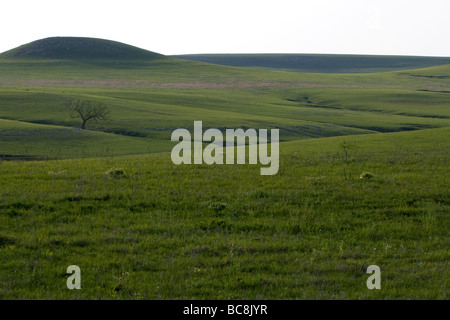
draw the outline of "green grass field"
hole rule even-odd
[[[36,42],[0,55],[0,299],[443,299],[448,299],[449,286],[450,126],[450,64],[424,68],[401,56],[385,73],[361,67],[357,73],[324,73],[320,68],[310,73],[222,66],[167,57],[111,42],[83,39],[96,48],[88,57],[82,49],[71,50],[73,38]],[[276,128],[280,130],[280,169],[275,176],[260,176],[260,165],[173,165],[169,154],[175,143],[169,140],[176,127],[192,130],[195,120],[202,120],[204,128]],[[110,121],[88,122],[87,130],[79,130],[80,120],[70,117],[69,104],[76,97],[106,103],[112,112]],[[68,265],[79,265],[82,276],[82,290],[67,290]],[[366,285],[368,265],[380,266],[382,290],[368,290]],[[426,58],[413,62],[430,63]]]

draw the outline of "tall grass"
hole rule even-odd
[[[446,135],[448,130],[430,130],[426,132],[391,134],[357,136],[353,142],[362,147],[349,151],[345,164],[339,144],[349,137],[321,139],[281,144],[280,174],[268,177],[260,176],[258,165],[175,166],[171,163],[169,154],[115,158],[34,162],[4,162],[0,163],[2,190],[0,194],[0,250],[1,254],[0,295],[2,299],[107,299],[443,299],[447,299],[448,217],[449,202],[448,167],[449,144],[444,139],[439,147],[431,144],[439,135]],[[66,267],[73,264],[80,266],[82,273],[82,289],[75,292],[66,288]],[[382,290],[371,291],[366,288],[366,269],[372,263],[381,267]],[[360,179],[360,174],[367,171],[373,174],[372,179]]]

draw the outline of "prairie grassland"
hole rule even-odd
[[[281,144],[280,174],[273,176],[259,176],[259,165],[176,166],[172,164],[168,153],[141,156],[32,162],[2,162],[0,166],[2,190],[0,197],[0,250],[1,254],[0,295],[2,299],[333,299],[448,299],[449,161],[449,128],[411,132],[314,139]],[[82,290],[69,291],[66,287],[66,267],[73,264],[80,266],[82,273]],[[382,290],[368,290],[366,268],[373,264],[381,266]],[[345,140],[353,146],[346,155],[342,147]],[[362,172],[371,172],[373,179],[360,179]],[[110,174],[115,167],[120,174]]]
[[[159,56],[149,60],[59,59],[13,58],[13,52],[0,57],[0,299],[448,299],[449,278],[449,247],[450,65],[380,73],[334,74],[304,73],[220,66]],[[170,158],[172,130],[181,127],[191,130],[195,120],[202,120],[204,128],[280,129],[280,170],[275,176],[260,176],[260,165],[174,165]],[[79,130],[80,121],[69,116],[68,103],[77,97],[105,103],[111,108],[111,121],[88,122],[88,130]],[[366,287],[367,267],[374,264],[381,268],[382,290],[371,290]],[[68,290],[66,269],[70,264],[81,267],[82,290]],[[5,161],[10,159],[47,161]]]

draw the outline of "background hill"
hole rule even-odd
[[[182,59],[212,63],[222,65],[241,67],[247,67],[273,69],[301,72],[326,73],[354,73],[381,72],[399,70],[423,68],[439,65],[450,64],[450,57],[428,57],[406,56],[382,56],[360,55],[335,55],[313,54],[191,54],[187,55],[177,55],[173,57]]]
[[[450,126],[449,100],[450,72],[449,65],[393,72],[334,74],[306,73],[250,68],[232,67],[169,57],[113,41],[88,38],[59,37],[39,40],[0,54],[0,119],[4,120],[0,129],[0,154],[10,157],[67,158],[103,156],[106,150],[112,155],[136,154],[171,151],[170,134],[178,127],[192,128],[194,120],[202,120],[205,127],[226,128],[279,128],[283,142],[315,138],[439,128]],[[79,121],[70,117],[68,105],[75,97],[107,103],[112,112],[111,121],[88,123],[88,132],[73,129],[80,125]],[[360,64],[339,56],[320,56],[311,65],[316,71],[325,70],[341,59],[341,67],[365,68],[370,61],[380,66],[391,61],[385,57],[360,57]],[[408,62],[402,58],[391,58],[398,63],[392,67],[442,61],[425,58],[416,58]],[[70,145],[77,145],[77,149],[70,150]],[[27,123],[42,127],[27,127]]]
[[[164,57],[162,55],[122,43],[103,39],[76,37],[50,37],[29,43],[8,51],[1,54],[0,57],[7,58],[33,58],[42,59],[46,58],[51,59],[126,59],[130,60],[135,59],[151,59]]]

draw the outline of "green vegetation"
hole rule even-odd
[[[53,37],[51,38],[41,39],[8,51],[2,54],[2,58],[12,58],[65,59],[80,59],[85,61],[95,59],[124,59],[133,60],[162,58],[162,55],[121,43],[102,39],[74,37]]]
[[[96,122],[100,120],[105,121],[109,120],[110,111],[106,105],[102,103],[95,102],[88,100],[84,100],[76,99],[71,101],[70,109],[72,118],[81,118],[82,122],[80,128],[82,129],[86,129],[86,123],[92,120]]]
[[[188,55],[178,55],[173,57],[187,60],[198,61],[222,65],[241,67],[247,67],[273,69],[300,72],[335,73],[351,73],[382,72],[406,69],[414,69],[423,68],[450,63],[450,57],[425,57],[403,56],[380,56],[358,55],[296,54],[190,54]]]
[[[86,56],[86,45],[67,51],[78,39],[63,39],[32,43],[0,55],[0,251],[0,299],[448,299],[449,220],[450,96],[450,65],[376,73],[334,74],[304,73],[221,66],[166,57],[116,43],[82,39],[94,56]],[[182,127],[192,130],[194,120],[202,120],[204,128],[280,128],[280,170],[275,176],[260,176],[260,165],[174,165],[170,159],[172,130]],[[88,124],[88,130],[79,130],[79,119],[70,118],[69,107],[73,99],[86,99],[110,106],[111,121]],[[82,290],[67,290],[66,267],[78,264],[82,275]],[[367,266],[374,264],[381,267],[382,290],[367,290]],[[105,50],[115,52],[112,56],[101,56]]]
[[[280,174],[269,178],[260,176],[258,166],[174,166],[168,153],[160,155],[37,162],[3,162],[0,168],[2,185],[8,185],[1,195],[3,200],[0,209],[2,271],[0,280],[1,298],[128,299],[372,299],[446,299],[448,284],[448,186],[449,130],[445,128],[413,132],[354,136],[353,140],[360,148],[348,156],[352,159],[344,164],[339,146],[347,137],[326,138],[287,143],[282,146]],[[65,268],[72,264],[80,265],[82,272],[82,291],[67,291]],[[382,290],[372,292],[365,287],[366,269],[371,264],[380,265],[382,272]],[[360,173],[373,172],[373,179],[360,179]],[[344,179],[344,165],[348,175]]]

